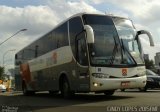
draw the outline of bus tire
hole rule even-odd
[[[51,95],[58,94],[60,92],[58,91],[54,91],[50,90],[49,93]]]
[[[29,91],[28,92],[27,87],[24,81],[23,80],[22,87],[23,95],[27,96],[32,95],[36,94],[35,93],[34,91]]]
[[[114,94],[115,90],[107,90],[103,92],[105,93],[104,94],[107,96],[112,96]]]
[[[126,89],[121,89],[122,92],[126,91],[124,90]]]
[[[147,87],[142,87],[144,88],[140,88],[138,89],[142,92],[146,92],[147,91]]]
[[[71,89],[70,91],[70,86],[68,81],[67,78],[64,77],[61,82],[62,83],[61,86],[61,93],[63,97],[67,99],[67,98],[71,98],[72,94]]]

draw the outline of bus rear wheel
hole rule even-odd
[[[22,87],[23,95],[27,96],[30,95],[34,95],[36,93],[33,91],[29,91],[28,92],[27,87],[24,81],[22,84]]]
[[[126,91],[124,90],[126,89],[121,89],[122,92]]]
[[[110,96],[114,94],[115,90],[107,90],[105,92],[104,90],[104,94],[107,96]]]
[[[54,91],[50,90],[49,93],[51,95],[58,94],[60,92],[58,91]]]

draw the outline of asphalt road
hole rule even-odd
[[[49,95],[48,92],[35,93],[37,94],[33,96],[23,96],[21,92],[7,93],[0,93],[0,106],[1,104],[0,112],[109,112],[107,111],[116,112],[121,112],[119,111],[128,112],[134,112],[138,111],[149,112],[159,112],[160,110],[160,100],[160,90],[149,90],[146,92],[140,92],[137,90],[129,90],[124,92],[116,91],[114,95],[108,97],[102,94],[76,94],[73,98],[69,99],[63,99],[60,94],[53,95]]]

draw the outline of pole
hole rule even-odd
[[[22,29],[20,30],[8,38],[2,42],[1,41],[0,46],[8,40],[19,33],[19,32],[28,30],[26,29]]]

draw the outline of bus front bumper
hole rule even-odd
[[[90,91],[100,91],[111,90],[122,89],[137,88],[141,88],[145,86],[146,84],[146,76],[140,76],[142,77],[130,78],[111,78],[107,79],[103,78],[94,78],[92,77],[90,89],[92,90]]]

